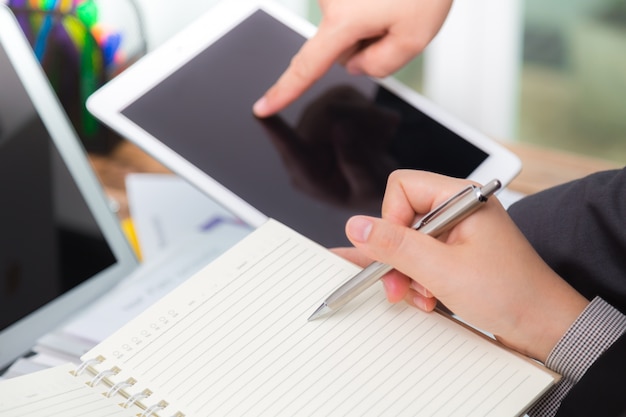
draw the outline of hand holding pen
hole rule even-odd
[[[469,185],[436,207],[413,224],[412,228],[430,236],[437,237],[450,229],[485,203],[491,195],[495,193],[501,186],[499,180],[494,180],[482,187]],[[367,289],[387,273],[394,268],[390,265],[379,262],[373,262],[364,269],[333,292],[312,315],[308,320],[312,320],[338,309]]]
[[[434,310],[437,299],[460,317],[472,324],[495,335],[503,342],[523,354],[543,360],[588,302],[545,264],[513,222],[496,198],[491,198],[477,210],[436,239],[410,227],[414,224],[415,215],[429,212],[468,185],[467,181],[419,171],[399,170],[390,176],[383,202],[381,219],[362,216],[353,217],[347,224],[346,231],[355,248],[335,251],[355,263],[366,266],[374,259],[395,268],[382,278],[388,299],[393,302],[404,300],[426,311]]]

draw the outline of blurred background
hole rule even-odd
[[[424,53],[395,76],[469,124],[499,140],[531,143],[626,164],[626,0],[456,0],[451,13],[441,32]],[[116,140],[92,119],[80,105],[87,95],[146,52],[158,46],[219,0],[1,0],[13,8],[88,149],[105,152]],[[315,0],[276,0],[314,23],[320,21],[320,12]]]

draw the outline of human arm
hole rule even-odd
[[[323,17],[316,34],[303,45],[283,74],[254,105],[253,110],[258,117],[267,117],[281,110],[297,98],[328,70],[337,61],[342,62],[350,73],[382,77],[389,75],[400,68],[422,51],[438,32],[445,19],[452,4],[452,0],[437,0],[433,1],[417,0],[319,0]]]
[[[623,394],[623,379],[626,374],[626,317],[626,260],[623,255],[626,250],[626,230],[623,225],[626,214],[626,169],[600,172],[529,196],[514,204],[509,210],[510,216],[545,262],[578,291],[593,301],[553,351],[546,364],[563,375],[562,382],[535,407],[539,413],[562,401],[558,416],[626,415],[626,398]]]
[[[599,296],[624,313],[626,313],[626,231],[625,223],[626,215],[626,168],[616,170],[602,171],[577,180],[566,183],[526,197],[512,205],[508,211],[514,222],[545,262],[579,292],[589,299]]]
[[[360,263],[365,261],[358,256],[376,260],[392,265],[396,270],[384,278],[385,287],[390,300],[395,301],[402,299],[427,310],[433,310],[436,299],[469,323],[493,334],[506,345],[528,356],[545,361],[552,349],[589,302],[551,270],[539,257],[496,199],[492,198],[482,208],[439,239],[434,239],[410,228],[416,214],[424,214],[464,186],[467,182],[424,172],[401,170],[390,175],[382,207],[382,219],[360,216],[352,217],[346,227],[348,237],[358,250],[358,254],[343,254]]]

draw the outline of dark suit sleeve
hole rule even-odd
[[[621,170],[605,171],[527,197],[510,206],[509,213],[523,233],[547,264],[589,300],[598,295],[625,314],[626,312],[626,168]]]
[[[522,199],[509,209],[509,213],[523,233],[547,264],[582,294],[590,300],[598,295],[623,313],[626,313],[626,169],[597,173],[585,178],[562,185]],[[626,417],[626,335],[623,335],[593,363],[577,384],[571,389],[562,402],[557,417],[586,417],[590,416],[613,417]]]
[[[606,352],[605,351],[587,371],[580,381],[571,389],[561,404],[556,417],[589,417],[593,416],[604,417],[626,417],[626,335],[622,335]]]

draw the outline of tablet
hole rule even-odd
[[[278,77],[306,39],[314,33],[316,27],[276,4],[265,1],[223,1],[161,47],[150,53],[90,97],[87,107],[94,115],[253,226],[257,226],[271,216],[327,247],[348,244],[344,231],[345,222],[353,213],[379,215],[387,177],[392,170],[404,168],[427,170],[486,183],[496,177],[505,185],[519,172],[521,164],[518,158],[494,141],[465,125],[394,79],[375,80],[364,76],[351,76],[339,65],[334,67],[296,102],[274,117],[259,120],[252,113],[251,106]]]

